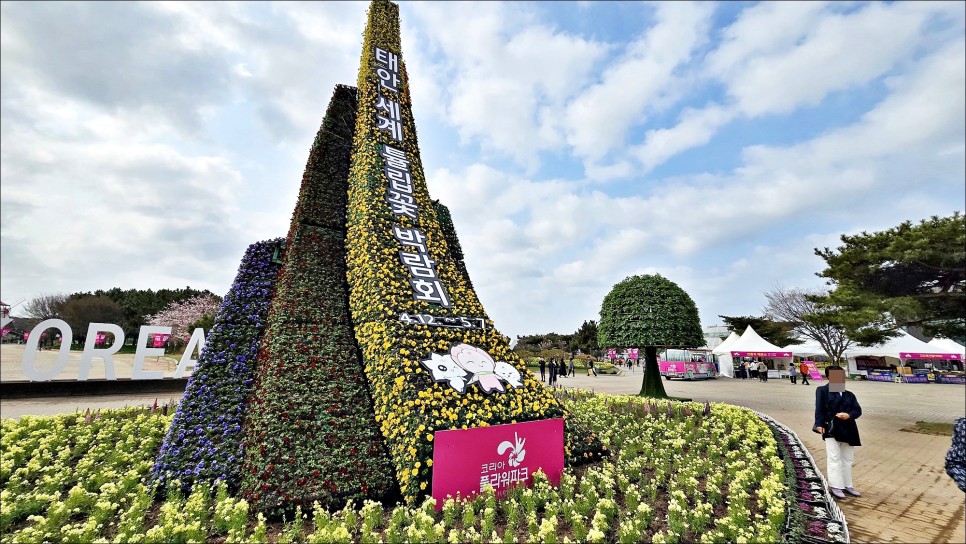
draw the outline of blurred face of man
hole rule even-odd
[[[845,389],[845,373],[844,369],[833,369],[829,371],[829,383],[830,381],[829,390],[832,392],[843,392]]]

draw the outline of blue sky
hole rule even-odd
[[[880,229],[966,208],[966,10],[962,2],[854,3],[400,2],[404,60],[411,78],[413,107],[430,194],[450,207],[475,287],[499,330],[509,335],[574,331],[585,319],[598,319],[601,300],[615,283],[632,274],[661,273],[692,294],[705,326],[720,324],[719,315],[760,315],[771,287],[821,289],[823,264],[812,248],[838,245],[840,234]],[[334,85],[356,81],[367,3],[61,3],[3,2],[1,19],[0,130],[0,297],[9,304],[43,294],[121,288],[205,288],[225,294],[247,245],[286,233],[306,159]]]

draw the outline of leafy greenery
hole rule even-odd
[[[765,340],[779,347],[783,347],[794,344],[801,344],[802,340],[797,339],[792,336],[795,324],[790,321],[774,321],[765,317],[743,316],[731,316],[719,315],[729,330],[735,332],[740,335],[744,333],[749,325]]]
[[[173,302],[178,302],[204,295],[221,297],[208,290],[194,290],[190,286],[183,289],[160,289],[156,291],[149,289],[145,290],[135,289],[124,290],[117,287],[107,290],[97,290],[93,292],[74,293],[70,295],[71,300],[88,296],[105,297],[115,302],[121,307],[123,315],[118,323],[128,339],[137,337],[140,326],[146,324],[146,319],[150,316],[156,314]]]
[[[854,342],[846,335],[844,327],[839,324],[836,316],[814,302],[814,297],[821,296],[825,293],[796,289],[788,289],[778,286],[764,294],[768,303],[765,309],[766,316],[776,320],[780,323],[788,323],[801,335],[817,342],[833,362],[844,362],[844,353]]]
[[[467,285],[472,288],[472,283],[468,272],[466,268],[463,252],[457,236],[450,212],[447,206],[437,200],[433,200],[432,202],[443,234],[450,254],[453,258],[455,266],[459,271]]]
[[[83,343],[85,341],[90,323],[119,323],[123,315],[123,310],[119,304],[104,295],[96,296],[84,295],[76,297],[71,297],[66,300],[61,308],[61,316],[71,327],[73,340]]]
[[[514,351],[528,351],[537,352],[554,349],[564,351],[568,351],[571,338],[571,335],[563,335],[555,333],[548,333],[546,334],[525,335],[517,337],[517,341],[514,347]]]
[[[569,349],[572,351],[581,351],[582,353],[595,355],[599,354],[600,348],[598,342],[598,326],[595,320],[583,321],[583,324],[571,336],[569,343]]]
[[[827,268],[820,273],[835,289],[827,296],[813,297],[814,301],[834,313],[850,338],[864,345],[880,343],[897,334],[900,327],[921,326],[925,334],[963,340],[966,336],[966,217],[958,212],[948,217],[933,217],[915,224],[909,221],[884,231],[841,236],[842,245],[835,249],[816,249],[815,253],[826,261]]]
[[[641,395],[662,398],[666,397],[657,362],[657,347],[698,347],[704,343],[698,311],[691,297],[675,283],[659,275],[642,275],[629,277],[615,285],[604,299],[601,308],[601,320],[598,326],[598,342],[602,348],[645,348],[645,367]]]

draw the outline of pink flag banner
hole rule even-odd
[[[609,349],[607,353],[608,358],[613,359],[615,359],[617,355],[615,349]]]
[[[28,340],[29,336],[29,332],[24,332],[23,335],[23,340],[26,341]]]
[[[171,335],[169,334],[155,334],[154,336],[153,343],[155,348],[159,348],[164,347],[165,343],[167,342]]]
[[[0,330],[0,336],[5,336],[13,329],[10,327],[5,327],[1,329]]]
[[[941,353],[900,353],[900,359],[938,360],[962,360],[962,356],[960,354],[950,353],[945,354]]]
[[[436,509],[440,510],[447,496],[469,497],[480,493],[486,485],[492,486],[497,496],[503,496],[512,485],[530,485],[534,472],[541,468],[553,485],[558,485],[564,466],[564,419],[552,419],[460,430],[437,431],[434,436],[432,495],[436,500]]]
[[[789,351],[787,352],[765,352],[743,351],[731,351],[731,357],[756,357],[779,358],[789,358],[793,357],[793,353]]]
[[[632,348],[628,349],[628,355],[631,360],[637,360],[639,357],[639,349],[637,348]]]
[[[104,333],[98,333],[96,336],[95,341],[95,345],[99,345],[103,344],[106,340],[106,334]]]

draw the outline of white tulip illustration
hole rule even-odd
[[[507,450],[511,450],[508,462],[512,468],[513,467],[519,466],[524,460],[526,453],[524,446],[526,439],[520,439],[515,431],[514,435],[515,439],[515,444],[508,441],[504,441],[499,444],[497,451],[498,455],[503,455]]]

